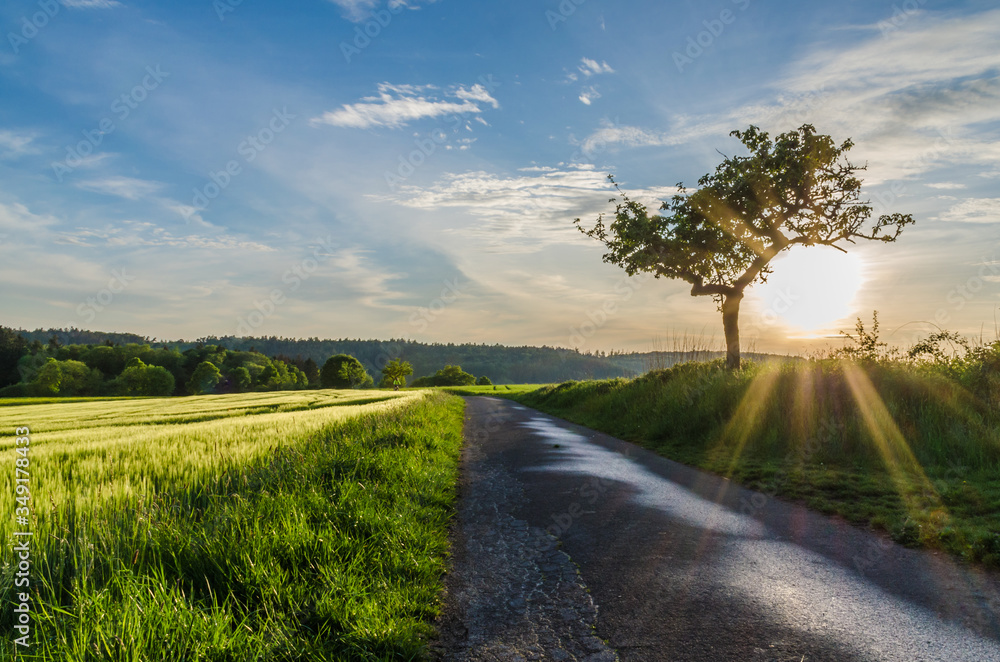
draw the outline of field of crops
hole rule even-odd
[[[154,399],[113,399],[58,402],[0,401],[0,421],[8,467],[0,473],[0,503],[11,516],[0,519],[3,538],[11,541],[14,531],[31,529],[32,646],[16,648],[26,660],[183,660],[376,659],[414,656],[419,651],[436,603],[461,436],[461,400],[441,394],[323,390]],[[30,427],[27,475],[32,511],[28,525],[17,525],[15,428]],[[16,567],[5,553],[0,598],[11,604]],[[12,615],[6,610],[0,628],[11,642],[17,636]]]

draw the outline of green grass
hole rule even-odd
[[[537,384],[517,384],[515,385],[498,385],[480,386],[476,385],[464,386],[438,387],[442,390],[457,395],[491,395],[501,397],[512,397],[518,394],[534,391],[545,386]]]
[[[943,372],[898,362],[857,364],[825,360],[772,365],[752,365],[737,373],[726,371],[719,362],[683,364],[637,378],[565,383],[511,396],[519,402],[637,443],[677,461],[734,479],[748,486],[800,502],[822,512],[887,531],[898,543],[943,549],[965,560],[1000,567],[1000,414],[995,391],[974,391]]]
[[[31,484],[34,503],[32,565],[33,644],[23,659],[71,661],[96,660],[421,660],[438,606],[461,442],[463,402],[447,394],[409,391],[369,404],[371,393],[323,391],[11,406],[0,413],[3,427],[32,426]],[[0,599],[11,603],[14,569],[5,555]],[[12,513],[13,438],[7,437],[11,471],[5,472],[4,505]],[[11,609],[4,609],[0,629],[9,645],[14,635]]]

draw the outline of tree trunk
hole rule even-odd
[[[741,368],[740,348],[739,329],[738,325],[739,309],[743,293],[731,295],[726,295],[723,300],[722,310],[723,314],[723,322],[727,349],[726,364],[728,369],[737,370]]]

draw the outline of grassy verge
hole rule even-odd
[[[1000,414],[995,393],[976,391],[937,371],[895,363],[854,364],[827,360],[750,367],[736,374],[724,370],[720,362],[683,364],[638,378],[566,383],[512,396],[521,403],[637,443],[680,462],[731,478],[748,486],[803,503],[819,511],[884,530],[902,544],[942,549],[969,561],[1000,567]]]
[[[136,421],[123,429],[152,430],[146,454],[129,445],[124,433],[95,448],[40,434],[31,460],[40,477],[32,486],[37,508],[31,557],[32,647],[20,650],[22,659],[62,661],[107,660],[226,660],[420,660],[436,614],[461,443],[463,402],[445,394],[417,394],[389,403],[300,411],[292,400],[279,402],[286,414],[243,401],[230,403],[242,413],[223,419],[216,403],[208,422],[193,414],[190,422],[148,426]],[[117,454],[136,470],[148,465],[148,480],[134,482],[100,459]],[[59,476],[92,488],[85,499],[68,492],[50,500],[45,495],[59,484]],[[2,601],[11,604],[14,566],[3,567]],[[11,609],[4,609],[0,630],[9,644],[16,637]],[[161,458],[153,443],[186,447],[187,460],[170,450]],[[123,402],[122,416],[131,420],[136,414]],[[22,424],[31,422],[30,412],[22,412]],[[88,440],[98,431],[84,430]]]

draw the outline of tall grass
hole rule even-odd
[[[461,441],[462,402],[445,394],[406,393],[379,403],[353,404],[345,392],[253,394],[190,399],[188,412],[178,399],[79,403],[57,406],[62,415],[39,406],[0,409],[2,422],[32,425],[32,490],[36,506],[32,558],[34,644],[21,657],[34,660],[387,660],[420,658],[436,608]],[[13,565],[4,563],[0,599],[10,604]],[[0,631],[13,641],[11,612],[5,609]]]

